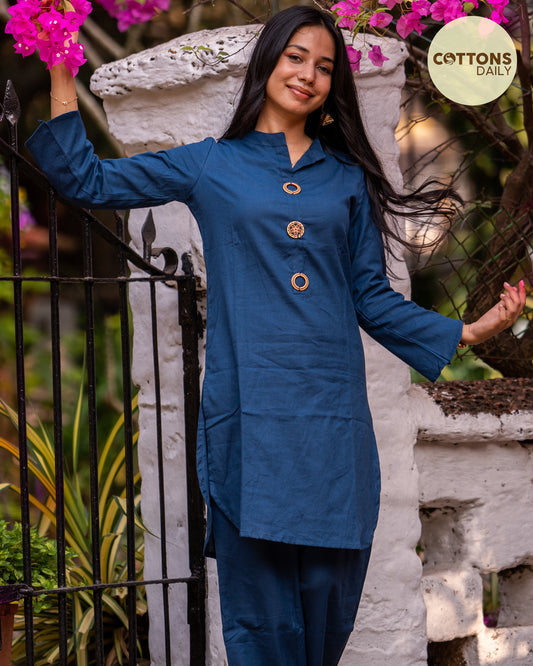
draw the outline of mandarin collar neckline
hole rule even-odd
[[[257,130],[253,130],[242,138],[253,145],[258,145],[272,147],[282,149],[288,160],[289,156],[286,138],[284,132],[265,133]],[[325,152],[318,137],[315,137],[307,150],[295,164],[292,168],[295,169],[312,164],[325,158]]]

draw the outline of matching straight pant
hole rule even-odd
[[[229,666],[334,666],[338,663],[353,627],[370,555],[370,548],[363,550],[339,549],[302,546],[241,537],[237,529],[217,507],[213,506],[213,532],[218,574],[224,637]]]

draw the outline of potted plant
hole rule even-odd
[[[0,608],[1,630],[0,666],[9,666],[11,662],[11,648],[14,618],[18,607],[18,602],[28,588],[24,583],[22,539],[22,525],[17,522],[11,525],[4,520],[0,520]],[[32,578],[32,589],[51,589],[57,587],[57,548],[55,540],[39,535],[37,529],[32,527],[30,531]],[[37,596],[34,602],[34,609],[36,613],[51,606],[46,597]],[[66,554],[67,563],[71,564],[74,557],[73,551],[69,548]]]

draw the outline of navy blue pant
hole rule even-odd
[[[337,549],[294,545],[240,537],[237,528],[213,505],[213,533],[218,573],[224,637],[229,666],[333,666],[338,663],[353,627],[370,555],[370,548],[363,550]]]

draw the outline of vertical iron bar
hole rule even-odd
[[[92,241],[89,220],[84,216],[83,223],[84,273],[85,279],[86,337],[88,414],[89,436],[90,480],[90,497],[91,519],[93,583],[101,584],[99,495],[98,460],[97,412],[96,397],[95,355],[94,308],[94,290],[92,252]],[[95,657],[97,666],[104,666],[103,607],[101,589],[95,589],[93,593],[95,641]]]
[[[205,523],[204,504],[198,482],[196,470],[196,447],[197,429],[200,399],[200,373],[198,357],[198,343],[199,331],[195,279],[191,277],[179,283],[179,321],[182,331],[184,404],[188,510],[189,556],[190,573],[196,578],[188,583],[188,620],[190,627],[190,666],[201,666],[205,664],[206,650],[205,609],[206,582],[205,559],[203,553],[203,546],[205,535]]]
[[[123,382],[124,428],[126,483],[127,547],[127,575],[128,581],[136,580],[136,563],[135,559],[136,545],[135,520],[134,456],[133,446],[132,385],[131,373],[130,338],[127,287],[126,282],[122,281],[119,285],[119,306],[121,329],[122,368]],[[129,661],[130,666],[135,666],[137,662],[137,624],[136,601],[136,587],[128,587],[127,597],[128,617],[128,639]],[[119,253],[119,268],[121,277],[127,277],[127,261],[122,247]],[[117,234],[121,240],[125,241],[125,228],[122,218],[117,215]]]
[[[13,280],[14,300],[17,393],[19,457],[20,470],[22,541],[24,581],[29,587],[32,583],[29,489],[28,460],[26,418],[26,399],[24,349],[22,280]],[[16,113],[11,119],[8,115],[9,135],[9,142],[12,152],[9,159],[13,260],[13,276],[19,279],[22,275],[20,228],[19,184],[17,157],[18,146],[17,123]],[[33,602],[31,596],[26,596],[24,605],[27,665],[34,666],[33,634]],[[18,99],[9,81],[5,97],[12,94],[18,105]]]
[[[159,497],[160,511],[161,575],[163,579],[168,578],[166,536],[166,517],[163,450],[161,414],[161,398],[159,364],[156,295],[156,286],[154,280],[150,280],[150,292],[153,360],[154,372],[154,385],[156,408],[157,461],[158,465]],[[165,647],[166,665],[171,666],[170,620],[169,615],[169,584],[163,581],[162,586],[165,635]]]
[[[56,503],[55,511],[56,515],[56,539],[57,547],[58,587],[64,587],[66,583],[66,558],[64,486],[64,460],[62,416],[61,369],[59,302],[60,290],[58,281],[53,279],[50,282],[51,331],[53,399],[55,475]],[[51,279],[59,277],[57,234],[57,214],[55,192],[50,187],[48,199],[49,229],[49,246],[50,250],[49,265]],[[66,666],[68,661],[67,648],[68,635],[67,630],[67,604],[66,593],[58,593],[59,635],[59,665]]]

